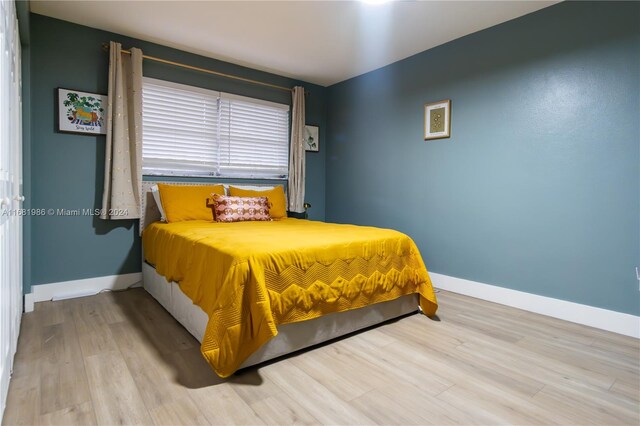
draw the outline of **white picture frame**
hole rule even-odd
[[[305,130],[304,141],[305,151],[312,152],[319,152],[319,145],[320,141],[319,136],[319,126],[305,125]]]
[[[424,140],[432,140],[436,139],[449,138],[451,133],[451,100],[444,100],[425,104],[424,129]]]
[[[68,133],[94,135],[106,134],[106,112],[108,96],[68,89],[58,88],[58,131]]]

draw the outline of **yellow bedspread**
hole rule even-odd
[[[339,312],[395,299],[406,294],[419,293],[423,311],[430,316],[436,313],[437,302],[428,274],[416,245],[408,236],[394,230],[292,219],[278,221],[225,223],[194,221],[172,223],[152,223],[143,232],[144,257],[168,280],[177,282],[184,293],[210,316],[201,348],[202,353],[217,374],[222,377],[230,376],[245,359],[277,333],[277,325],[311,319],[328,313]]]

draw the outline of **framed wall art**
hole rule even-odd
[[[306,125],[305,128],[304,143],[305,147],[305,151],[314,152],[319,152],[319,127],[317,126]]]
[[[61,88],[58,88],[58,131],[62,132],[78,134],[106,134],[106,127],[105,122],[107,102],[108,97],[104,95],[96,94]]]
[[[430,140],[450,137],[451,123],[451,100],[444,100],[425,104],[424,111],[425,117],[424,136],[424,140]]]

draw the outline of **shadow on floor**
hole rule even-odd
[[[268,361],[255,366],[242,369],[232,376],[226,379],[219,378],[206,361],[200,351],[200,343],[148,293],[143,288],[138,288],[119,292],[114,292],[103,294],[96,297],[109,297],[121,315],[125,317],[124,321],[140,339],[144,339],[144,346],[153,349],[174,372],[176,382],[188,388],[200,388],[227,383],[231,383],[239,385],[260,386],[264,381],[259,372],[260,368],[267,366],[284,358],[293,357],[314,349],[349,337],[378,326],[394,322],[414,313],[409,314],[360,330],[348,334]],[[431,320],[440,321],[435,315]]]
[[[149,294],[142,287],[119,292],[114,292],[104,295],[111,298],[120,314],[125,317],[125,322],[139,338],[144,339],[144,346],[153,350],[175,374],[175,381],[188,388],[200,388],[218,385],[226,382],[228,380],[219,378],[211,368],[200,352],[200,343],[180,324]]]

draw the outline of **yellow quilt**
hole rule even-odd
[[[406,294],[419,293],[423,311],[430,316],[436,314],[437,302],[428,274],[416,245],[408,236],[394,230],[293,219],[285,219],[280,221],[224,223],[197,221],[170,223],[152,223],[143,232],[144,257],[169,281],[176,281],[184,293],[210,316],[201,348],[202,353],[217,374],[222,377],[230,376],[249,355],[277,334],[277,325],[317,318],[324,314],[344,311],[395,299]]]

